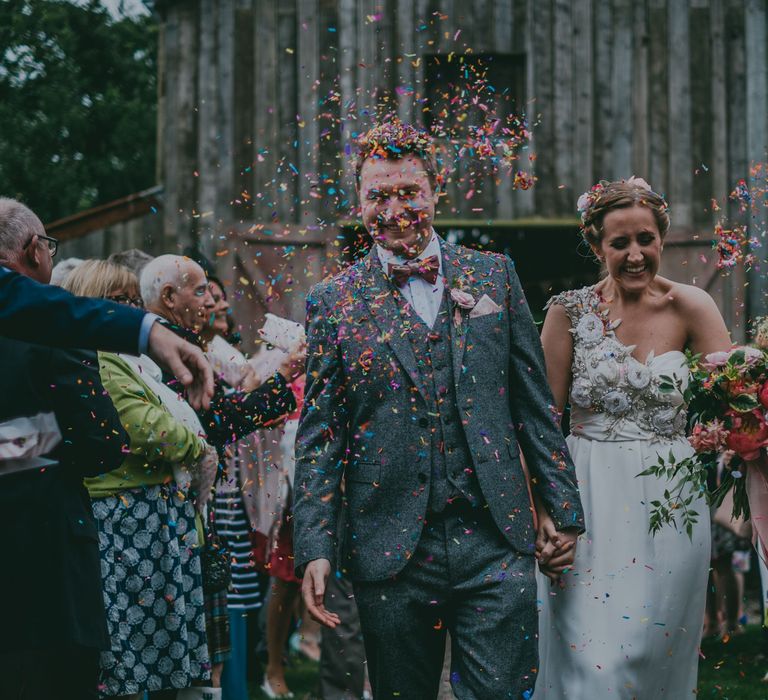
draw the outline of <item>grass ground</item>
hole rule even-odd
[[[318,664],[303,657],[292,654],[289,659],[289,664],[286,671],[286,681],[293,693],[296,700],[301,700],[308,694],[314,691],[316,687],[318,670]],[[267,696],[261,691],[258,684],[255,684],[250,687],[251,693],[251,700],[266,700]]]
[[[715,640],[705,641],[702,646],[702,654],[706,657],[700,660],[699,671],[699,698],[706,700],[711,698],[719,700],[768,700],[768,683],[763,683],[762,679],[768,671],[768,633],[758,625],[749,625],[743,634],[731,638],[726,642]]]
[[[698,697],[702,700],[768,700],[768,684],[761,681],[768,670],[768,632],[763,631],[759,625],[749,625],[743,634],[731,638],[726,642],[718,640],[708,640],[703,643],[699,669],[699,690]],[[314,690],[317,676],[317,664],[292,655],[286,677],[297,700]],[[265,700],[266,696],[254,685],[251,689],[251,700]]]

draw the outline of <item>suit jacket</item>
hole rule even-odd
[[[146,312],[123,305],[103,300],[77,297],[58,287],[40,284],[25,276],[0,266],[0,336],[61,347],[97,349],[118,352],[137,353],[141,324]]]
[[[441,448],[429,430],[427,392],[434,391],[423,380],[392,289],[374,252],[337,276],[312,288],[308,301],[308,361],[304,408],[297,438],[297,458],[295,518],[295,562],[299,573],[309,561],[324,557],[334,562],[336,527],[344,478],[348,513],[345,550],[350,575],[356,580],[381,580],[399,572],[417,547],[427,507],[431,452]],[[519,455],[521,446],[537,491],[559,528],[584,526],[575,476],[546,378],[539,337],[511,260],[504,256],[474,251],[440,240],[447,291],[458,287],[470,293],[476,301],[487,294],[502,310],[475,319],[452,303],[451,314],[461,322],[453,335],[453,376],[459,412],[479,484],[492,517],[512,548],[523,554],[533,554],[535,534],[530,499]]]
[[[92,648],[108,648],[97,532],[83,478],[119,467],[128,441],[117,414],[100,381],[95,353],[83,351],[62,351],[0,337],[0,421],[49,411],[55,414],[63,440],[48,456],[60,463],[43,469],[0,476],[0,529],[3,545],[0,560],[0,651],[23,650],[76,644]]]

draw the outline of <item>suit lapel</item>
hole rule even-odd
[[[424,398],[428,400],[428,394],[419,371],[412,344],[404,331],[400,310],[394,296],[392,285],[385,275],[379,260],[374,258],[376,251],[374,246],[363,263],[364,274],[359,278],[359,290],[362,298],[367,306],[376,325],[381,333],[381,339],[389,345],[402,366]]]
[[[461,324],[457,328],[454,322],[454,317],[456,305],[450,296],[450,290],[459,286],[460,279],[464,273],[462,266],[462,257],[456,247],[444,240],[440,240],[443,262],[443,270],[445,281],[450,327],[450,333],[452,349],[454,384],[457,390],[462,374],[461,370],[466,344],[468,320],[467,312],[460,312],[462,316]]]

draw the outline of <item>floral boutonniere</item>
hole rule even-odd
[[[450,290],[450,296],[454,304],[454,311],[453,318],[455,327],[460,328],[462,324],[463,316],[473,309],[477,302],[475,298],[468,290],[468,285],[467,280],[463,277],[456,279],[456,286]]]

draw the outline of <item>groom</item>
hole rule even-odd
[[[304,409],[297,439],[296,501],[294,510],[295,565],[303,577],[304,600],[316,620],[333,627],[340,620],[322,604],[327,577],[334,574],[338,539],[343,540],[342,568],[353,582],[375,697],[423,700],[437,696],[448,630],[451,638],[451,682],[457,698],[521,698],[534,687],[537,668],[536,583],[534,577],[534,525],[527,481],[518,451],[522,446],[536,495],[558,528],[560,542],[570,543],[584,527],[574,470],[547,384],[539,339],[511,260],[504,256],[478,252],[448,243],[431,229],[440,179],[430,136],[398,121],[390,121],[365,134],[358,142],[357,181],[363,221],[375,243],[369,255],[337,276],[314,287],[308,301],[308,359]],[[342,503],[347,515],[344,533],[336,530]]]

